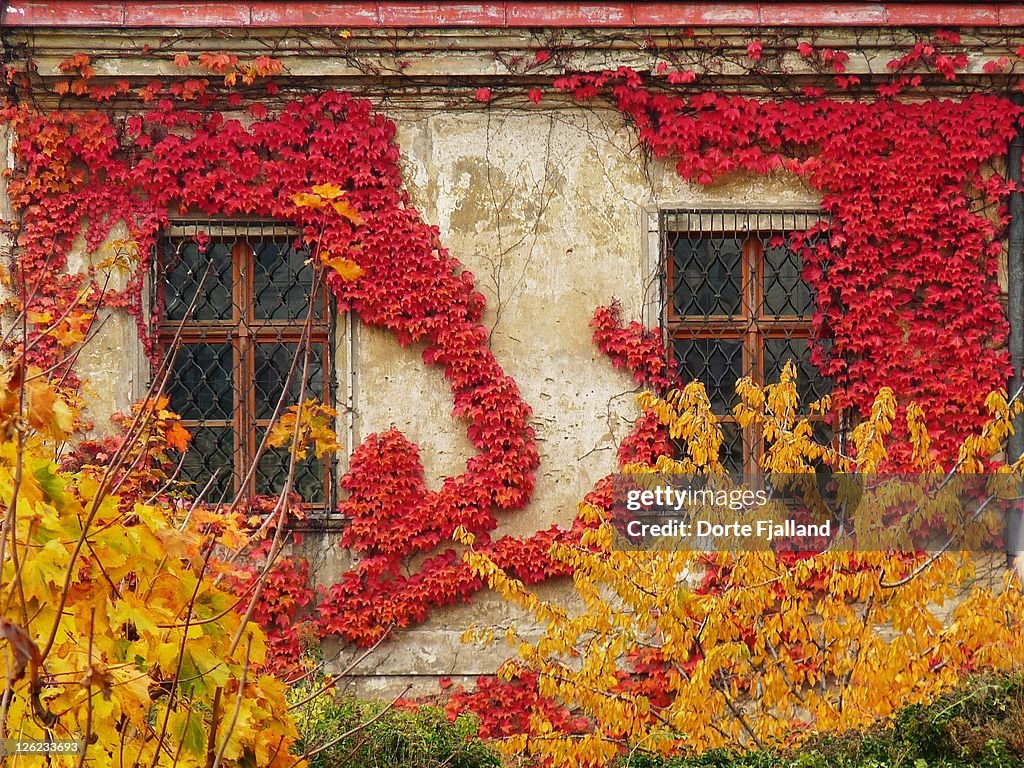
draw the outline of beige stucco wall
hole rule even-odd
[[[656,253],[652,253],[648,208],[660,205],[755,208],[815,206],[817,199],[792,177],[738,178],[705,189],[681,183],[673,168],[647,160],[619,113],[544,103],[540,107],[504,109],[471,105],[461,109],[386,111],[396,121],[406,183],[425,220],[438,226],[445,246],[476,276],[478,287],[488,298],[487,324],[497,360],[516,380],[533,413],[541,459],[536,491],[529,508],[503,517],[498,532],[519,535],[573,520],[578,502],[599,478],[615,470],[615,449],[632,424],[636,385],[628,374],[615,370],[591,342],[590,318],[596,307],[618,297],[627,319],[649,320],[657,311]],[[465,424],[451,417],[452,398],[439,370],[423,366],[419,348],[402,349],[389,334],[359,327],[356,342],[356,422],[359,439],[394,424],[420,446],[429,486],[436,487],[444,476],[461,473],[472,449],[464,434]],[[525,619],[493,596],[482,593],[471,604],[438,611],[422,626],[403,631],[357,669],[371,677],[358,681],[364,690],[393,691],[412,681],[420,692],[436,691],[436,675],[471,676],[492,671],[509,649],[466,648],[458,638],[469,624],[521,622]],[[559,596],[557,584],[545,590]]]
[[[472,111],[392,116],[397,124],[408,188],[426,220],[439,226],[445,246],[476,276],[479,289],[488,297],[487,325],[495,358],[518,382],[525,400],[533,409],[542,462],[532,510],[505,519],[507,531],[524,535],[546,521],[569,522],[575,510],[575,502],[610,465],[612,447],[623,434],[632,408],[632,380],[610,369],[590,342],[588,323],[595,307],[619,296],[631,316],[641,312],[645,269],[642,263],[640,213],[646,195],[636,160],[602,151],[587,140],[585,124],[572,124],[580,115],[555,112]],[[429,478],[459,473],[471,450],[462,425],[451,420],[451,395],[438,370],[425,371],[416,350],[400,350],[390,337],[371,331],[360,336],[358,409],[361,435],[394,423],[422,446]]]
[[[135,319],[122,311],[101,310],[75,363],[75,369],[81,378],[85,417],[93,424],[95,434],[107,434],[115,427],[109,418],[113,413],[129,413],[132,404],[144,397],[150,377],[147,360],[140,342]],[[83,237],[77,238],[68,257],[68,270],[82,272],[112,257],[115,251],[137,258],[137,251],[132,248],[126,227],[121,223],[113,227],[103,246],[94,254],[87,254]],[[110,292],[123,291],[128,283],[128,273],[115,269],[99,269],[96,275],[96,283],[101,290]]]
[[[135,320],[124,312],[102,310],[92,325],[85,344],[78,348],[74,366],[82,381],[80,393],[83,399],[83,417],[94,425],[93,435],[109,434],[114,429],[111,414],[129,411],[132,403],[144,395],[149,374],[148,367],[138,336]],[[7,226],[0,226],[0,259],[5,270],[11,268],[13,240],[7,233],[16,216],[6,192],[7,182],[2,171],[13,164],[14,158],[7,128],[0,124],[0,221]],[[67,257],[68,271],[84,272],[91,266],[95,267],[117,251],[138,253],[130,247],[125,226],[116,225],[103,245],[94,255],[86,253],[84,234],[76,238]],[[121,270],[99,268],[96,273],[96,284],[99,289],[112,292],[124,290],[129,276]],[[6,306],[0,314],[0,330],[8,329],[13,316]],[[0,303],[12,296],[7,287],[0,284]]]
[[[660,205],[704,207],[800,207],[815,204],[815,197],[791,177],[735,178],[705,189],[681,183],[671,166],[648,160],[619,113],[546,100],[540,106],[490,107],[463,97],[458,107],[410,108],[392,100],[384,111],[396,122],[406,185],[425,220],[438,226],[447,249],[473,273],[489,304],[485,318],[497,361],[514,377],[532,410],[541,459],[535,496],[527,509],[503,516],[498,533],[522,535],[573,519],[578,501],[600,477],[615,469],[615,450],[634,418],[636,385],[628,374],[614,369],[592,344],[589,322],[595,307],[618,297],[627,320],[657,318],[657,238],[651,236],[649,211]],[[451,418],[452,397],[439,369],[423,365],[420,347],[401,348],[390,334],[357,325],[349,334],[341,321],[337,343],[339,403],[353,405],[352,426],[344,413],[339,425],[343,445],[357,444],[371,433],[395,425],[420,447],[429,486],[437,488],[444,477],[461,473],[472,452],[463,422]],[[468,625],[524,620],[493,595],[479,594],[472,604],[436,611],[424,625],[401,632],[357,668],[356,682],[364,691],[392,691],[412,680],[416,692],[436,692],[436,676],[452,675],[458,680],[493,671],[507,652],[502,646],[485,651],[460,644],[459,637]],[[131,317],[111,315],[79,360],[88,412],[101,432],[109,428],[109,413],[124,409],[144,392],[148,373]],[[336,546],[336,533],[306,533],[306,548],[321,581],[330,582],[350,561]],[[324,649],[337,668],[352,653],[328,643]],[[80,240],[70,258],[71,268],[81,268],[86,258]],[[561,595],[558,585],[547,585],[546,594]]]

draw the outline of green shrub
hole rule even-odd
[[[709,752],[700,756],[665,759],[638,754],[622,758],[614,768],[1024,768],[1024,674],[1007,677],[981,677],[927,705],[906,707],[889,720],[863,732],[818,737],[796,751]],[[294,710],[295,722],[302,736],[301,749],[336,742],[310,759],[310,768],[501,768],[498,753],[476,737],[476,719],[466,714],[450,724],[441,708],[426,706],[413,712],[388,708],[386,703],[362,701],[350,696],[338,699],[322,696]],[[288,698],[300,703],[309,692],[295,687]]]
[[[293,715],[301,737],[298,752],[334,742],[309,760],[311,768],[499,768],[500,762],[496,752],[476,737],[477,720],[469,715],[460,716],[453,724],[448,722],[443,709],[426,706],[413,711],[395,709],[382,702],[367,702],[348,696],[337,699],[321,696],[295,710]],[[302,701],[302,690],[294,689],[290,698],[296,702]]]
[[[633,755],[620,760],[617,768],[1022,768],[1024,764],[1024,675],[979,678],[927,705],[906,707],[891,719],[864,732],[819,737],[792,752],[766,751],[739,753],[715,751],[700,756],[665,759],[643,755]]]

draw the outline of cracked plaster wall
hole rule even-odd
[[[704,189],[682,183],[670,166],[648,160],[619,113],[546,103],[538,107],[513,109],[473,105],[460,108],[385,110],[396,123],[406,185],[425,220],[438,226],[447,249],[476,275],[478,287],[489,299],[485,320],[498,362],[514,377],[532,410],[541,458],[535,495],[529,508],[502,517],[498,534],[526,535],[555,523],[570,524],[580,500],[599,478],[615,469],[615,449],[634,418],[636,386],[629,375],[614,369],[592,344],[589,322],[595,307],[618,297],[627,320],[657,321],[657,238],[649,234],[651,206],[720,207],[812,207],[817,200],[795,180],[788,177],[734,178]],[[352,441],[344,414],[339,429],[343,445],[395,425],[420,447],[429,487],[437,488],[445,476],[460,474],[472,453],[463,422],[451,418],[452,397],[439,369],[422,364],[421,347],[401,348],[390,334],[355,324],[350,378],[345,322],[339,321],[338,360],[339,405],[350,399],[354,409]],[[480,592],[471,604],[438,611],[423,625],[402,632],[355,669],[354,684],[370,694],[399,690],[412,681],[415,693],[436,692],[436,677],[451,674],[457,683],[494,670],[508,650],[500,645],[488,650],[462,645],[459,637],[469,625],[525,620],[495,596]],[[110,429],[109,415],[142,395],[149,375],[131,317],[111,315],[79,361],[88,413],[100,433]],[[334,541],[336,533],[308,532],[304,544],[321,582],[330,583],[350,562]],[[88,259],[80,237],[68,259],[71,269],[82,269]],[[326,643],[325,653],[337,668],[352,654]],[[539,588],[548,596],[564,595],[563,585],[551,584]],[[8,213],[0,185],[0,212]]]
[[[647,211],[653,204],[705,207],[814,207],[817,198],[788,177],[736,178],[704,189],[682,183],[671,166],[649,161],[618,113],[543,105],[533,109],[470,108],[462,111],[388,111],[397,124],[406,184],[424,219],[440,227],[442,242],[474,275],[489,304],[485,320],[498,362],[514,377],[533,412],[541,459],[536,490],[529,508],[503,516],[497,534],[526,535],[555,523],[570,524],[582,496],[615,467],[615,450],[634,419],[636,386],[630,376],[614,369],[591,341],[590,320],[595,307],[618,297],[627,319],[656,320],[659,293]],[[462,422],[451,419],[451,393],[439,370],[423,366],[419,348],[401,348],[391,336],[375,329],[358,329],[356,406],[358,439],[394,424],[420,446],[429,486],[437,488],[444,476],[461,473],[472,451]],[[470,624],[523,622],[525,618],[490,594],[480,593],[472,603],[435,612],[424,625],[404,631],[360,666],[357,685],[372,692],[400,691],[411,681],[420,692],[436,691],[435,676],[449,674],[459,682],[490,671],[510,652],[500,643],[490,650],[463,646],[458,638]],[[556,583],[542,588],[550,596],[564,594]]]

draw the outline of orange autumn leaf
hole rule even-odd
[[[61,347],[69,347],[85,341],[86,335],[93,321],[94,313],[86,312],[70,315],[53,330],[54,336]]]
[[[283,71],[283,66],[280,61],[269,56],[263,55],[253,60],[253,67],[257,75],[266,76],[277,74]]]
[[[74,428],[75,415],[64,399],[54,388],[37,367],[31,366],[27,370],[19,362],[0,376],[0,426],[4,435],[14,432],[11,428],[23,419],[30,428],[59,441],[64,440]]]
[[[78,71],[80,75],[83,79],[89,79],[95,74],[95,70],[90,66],[91,59],[86,53],[79,52],[60,63],[59,67],[61,71],[66,72]]]
[[[313,193],[328,200],[333,200],[340,197],[344,194],[343,190],[337,185],[329,183],[317,185],[312,188]]]
[[[199,57],[199,64],[204,67],[219,74],[224,74],[230,69],[236,66],[238,62],[238,57],[234,55],[221,53],[214,54],[210,53],[202,53]]]
[[[306,208],[321,209],[325,205],[323,200],[319,195],[303,192],[294,194],[292,198],[295,205],[300,208]]]
[[[88,55],[82,52],[77,52],[72,56],[62,61],[59,65],[60,70],[65,72],[79,70],[90,63],[91,59]]]
[[[180,423],[174,422],[169,427],[165,433],[165,438],[169,447],[180,452],[187,450],[191,435]]]
[[[329,267],[335,272],[344,280],[348,281],[355,280],[363,274],[363,270],[359,265],[352,261],[343,257],[331,257],[330,254],[321,254],[320,260],[322,264]]]
[[[340,215],[347,219],[353,224],[357,226],[363,224],[363,220],[359,213],[346,201],[342,200],[336,200],[333,204],[334,210]]]

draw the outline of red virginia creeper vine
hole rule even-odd
[[[401,184],[394,125],[364,100],[332,91],[297,99],[275,114],[231,91],[222,102],[204,77],[95,86],[89,57],[81,53],[65,62],[55,91],[101,102],[135,93],[148,110],[122,118],[94,110],[41,112],[11,104],[1,114],[16,129],[18,166],[7,191],[23,216],[18,273],[29,278],[21,300],[35,328],[29,362],[52,366],[101,306],[130,310],[152,355],[141,299],[142,278],[157,234],[178,212],[227,217],[257,216],[292,222],[326,251],[357,262],[363,274],[353,281],[327,274],[340,308],[395,334],[401,344],[425,343],[424,362],[442,368],[476,453],[463,472],[432,493],[426,486],[416,447],[395,430],[368,437],[353,456],[341,510],[352,522],[343,539],[362,559],[323,597],[316,628],[365,646],[389,628],[421,621],[433,607],[467,599],[481,586],[447,544],[459,524],[472,531],[499,563],[529,583],[564,572],[546,556],[551,541],[574,534],[551,528],[527,540],[487,540],[499,513],[523,508],[531,497],[538,457],[528,406],[487,347],[483,294],[440,243],[438,230],[422,221]],[[559,78],[553,85],[583,101],[607,95],[628,116],[655,157],[674,160],[682,177],[706,185],[732,172],[795,174],[821,192],[830,227],[793,236],[819,300],[813,324],[819,343],[814,360],[834,381],[837,407],[864,410],[883,383],[925,407],[936,450],[946,451],[983,419],[982,397],[1006,381],[1005,331],[997,280],[999,222],[978,209],[974,196],[1000,204],[1007,190],[1005,179],[991,171],[1023,111],[998,95],[970,95],[959,101],[897,101],[930,70],[954,80],[965,61],[942,47],[956,41],[938,35],[891,63],[892,79],[877,87],[877,99],[831,99],[819,88],[805,88],[799,98],[757,99],[704,90],[699,74],[660,67],[649,77],[627,69]],[[615,308],[599,309],[593,321],[597,346],[644,382],[661,391],[675,382],[656,337],[636,324],[621,327]],[[67,275],[67,254],[83,229],[88,250],[96,251],[119,221],[137,245],[139,264],[127,291],[101,292],[97,270]],[[247,64],[230,55],[204,54],[199,63],[230,87],[280,73],[280,64],[265,56]],[[337,184],[357,216],[323,220],[293,203],[293,196],[321,183]],[[656,421],[647,413],[620,449],[620,462],[648,461],[670,448]],[[839,91],[857,88],[860,79],[846,73],[848,54],[800,42],[798,56],[821,67]],[[769,51],[760,40],[746,48],[751,67],[763,67]],[[501,93],[481,87],[475,100],[489,106]],[[422,566],[408,575],[408,561],[423,557]],[[608,494],[601,482],[593,498]]]

